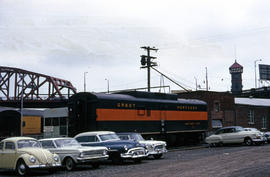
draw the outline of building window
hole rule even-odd
[[[262,119],[262,129],[266,129],[267,127],[267,121],[266,116],[263,116]]]
[[[219,112],[220,110],[220,103],[219,102],[215,102],[214,104],[215,108],[214,107],[215,111],[215,112]]]
[[[250,124],[254,124],[254,110],[251,110],[251,108],[248,112],[248,123]]]

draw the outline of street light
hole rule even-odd
[[[89,72],[84,72],[84,92],[86,92],[86,74]]]
[[[104,79],[107,81],[107,91],[109,94],[109,79],[105,79],[107,78]]]
[[[259,59],[254,61],[255,73],[255,90],[257,87],[257,82],[256,69],[256,62],[258,61],[262,61],[262,59]]]
[[[21,88],[21,102],[20,115],[21,113],[20,122],[20,135],[23,136],[23,100],[24,86],[24,81],[23,80],[24,76],[22,75],[18,76],[21,78],[22,84],[18,86],[21,86],[22,90]]]

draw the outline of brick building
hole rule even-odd
[[[249,98],[235,98],[236,124],[245,127],[253,127],[259,129],[257,130],[265,131],[269,131],[270,129],[270,123],[269,125],[270,117],[270,99]]]
[[[238,98],[228,92],[223,92],[201,91],[195,91],[193,92],[178,93],[179,98],[196,99],[202,100],[207,102],[208,108],[208,118],[209,122],[208,123],[209,131],[213,131],[218,128],[227,126],[231,126],[236,125],[244,127],[253,127],[258,129],[262,131],[270,131],[270,99],[246,98]]]
[[[192,92],[178,93],[179,97],[182,98],[193,99],[197,99],[202,100],[206,102],[208,106],[208,118],[209,122],[208,123],[209,131],[213,130],[214,129],[220,128],[224,126],[228,126],[235,125],[236,121],[235,119],[234,102],[234,97],[231,93],[227,92],[222,92],[202,91],[196,91]]]

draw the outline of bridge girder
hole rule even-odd
[[[0,97],[2,101],[19,101],[23,98],[24,100],[33,101],[39,101],[62,100],[66,100],[72,95],[76,93],[76,88],[72,85],[70,81],[65,80],[46,75],[25,70],[17,68],[8,67],[0,66]]]

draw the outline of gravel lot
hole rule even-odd
[[[104,163],[99,169],[93,169],[88,166],[81,166],[73,172],[59,171],[54,174],[50,174],[46,172],[35,171],[29,176],[43,176],[72,177],[82,177],[86,176],[97,177],[139,177],[143,176],[152,177],[164,176],[177,177],[225,177],[237,177],[241,176],[250,177],[262,177],[260,176],[269,177],[270,175],[270,145],[265,145],[263,146],[232,146],[209,148],[202,148],[189,150],[185,149],[176,150],[172,150],[159,160],[150,159],[146,160],[139,164],[135,164],[132,162],[126,162],[122,165],[113,165],[108,162]],[[0,176],[14,176],[14,173],[1,171]]]

